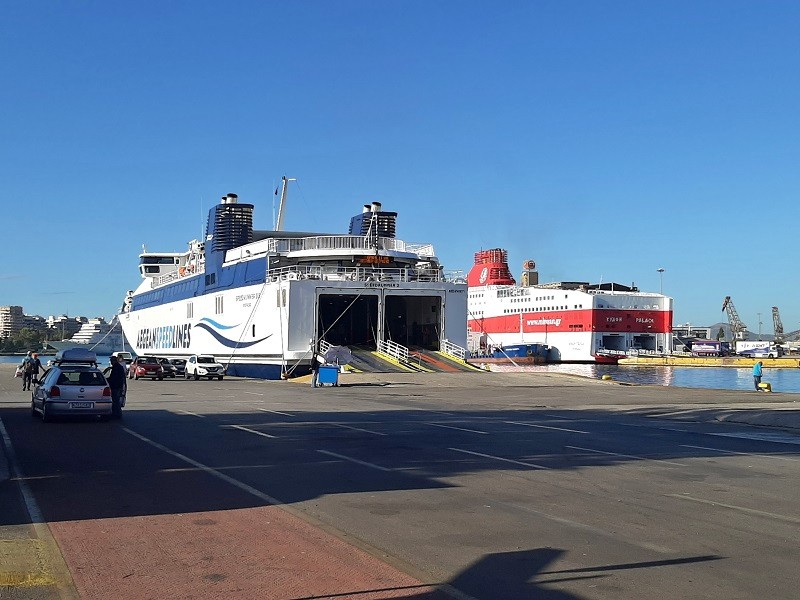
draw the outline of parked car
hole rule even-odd
[[[164,376],[164,370],[158,358],[153,356],[142,356],[135,358],[130,367],[129,377],[137,380],[141,377],[148,377],[154,380],[163,380]]]
[[[170,359],[170,363],[175,367],[176,371],[176,375],[180,377],[185,377],[185,367],[187,360],[180,358],[174,358]]]
[[[170,359],[163,357],[158,359],[162,367],[164,377],[168,377],[175,378],[177,373],[177,368],[172,363]]]
[[[185,370],[185,378],[193,377],[196,381],[202,377],[208,377],[209,381],[215,378],[222,381],[225,371],[224,366],[216,361],[215,357],[208,355],[192,355],[186,363]]]
[[[116,351],[111,354],[111,356],[115,356],[123,362],[123,363],[127,370],[131,364],[133,361],[133,357],[131,353],[126,351]]]
[[[104,419],[121,414],[122,406],[113,406],[110,388],[103,374],[97,366],[96,355],[92,352],[83,349],[73,348],[59,353],[52,367],[46,371],[33,390],[31,396],[31,416],[41,416],[42,421],[47,422],[56,416],[98,416]]]

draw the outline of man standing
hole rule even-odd
[[[28,351],[25,358],[23,360],[21,366],[23,373],[23,391],[30,390],[31,381],[33,376],[34,364],[34,360],[32,356],[32,352]]]
[[[762,361],[757,361],[753,368],[753,373],[755,389],[756,391],[760,391],[760,387],[762,376]]]
[[[126,383],[126,376],[124,367],[119,363],[117,355],[111,355],[111,370],[107,379],[110,387],[112,400],[112,418],[119,419],[122,413],[122,398],[125,393]]]

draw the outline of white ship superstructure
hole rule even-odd
[[[366,204],[361,213],[351,219],[348,235],[282,231],[285,188],[275,231],[255,231],[252,225],[253,204],[239,203],[236,194],[228,194],[210,212],[205,240],[191,242],[184,253],[144,253],[140,255],[141,286],[129,293],[119,318],[135,353],[180,357],[199,353],[214,354],[233,375],[279,378],[307,372],[313,355],[311,347],[343,346],[373,350],[388,347],[415,347],[437,350],[445,343],[466,347],[467,286],[446,276],[430,244],[409,244],[395,237],[397,213],[383,211],[379,203]]]
[[[110,354],[115,351],[129,350],[125,340],[123,332],[116,318],[110,323],[101,317],[88,319],[71,338],[60,341],[48,341],[47,344],[57,350],[61,350],[74,347],[83,347],[100,355]]]

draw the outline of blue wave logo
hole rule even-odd
[[[210,324],[214,327],[221,330],[232,329],[239,326],[237,325],[224,325],[209,318],[202,318],[199,322],[206,322]]]
[[[269,338],[272,334],[257,340],[245,342],[228,338],[223,335],[218,331],[213,328],[214,327],[225,330],[237,327],[239,325],[227,326],[221,324],[208,318],[203,318],[193,327],[207,332],[222,345],[229,348],[247,348],[259,343]],[[212,326],[205,324],[209,322]]]

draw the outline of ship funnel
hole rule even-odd
[[[211,251],[225,251],[249,243],[253,241],[253,204],[238,204],[238,195],[230,193],[222,197],[221,204],[214,206],[209,212],[206,239],[211,241]]]
[[[349,229],[349,235],[383,237],[396,238],[396,226],[397,212],[386,212],[382,211],[382,205],[378,202],[374,202],[370,205],[364,205],[363,212],[351,218]]]

